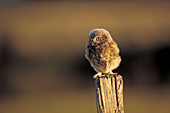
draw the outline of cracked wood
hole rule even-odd
[[[124,113],[123,100],[123,79],[121,75],[117,75],[107,76],[103,75],[103,76],[95,78],[96,92],[96,101],[97,109],[97,113]]]

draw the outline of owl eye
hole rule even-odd
[[[96,39],[97,41],[101,41],[101,37],[97,37]]]

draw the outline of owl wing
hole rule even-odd
[[[91,55],[90,55],[92,52],[89,46],[90,45],[86,45],[86,51],[85,55],[86,59],[90,61],[91,57]]]
[[[95,51],[93,47],[92,49],[92,46],[87,45],[86,48],[86,52],[85,56],[86,58],[90,63],[93,68],[97,71],[95,68],[96,64],[97,66],[96,61],[99,61],[97,60],[96,59],[96,55],[94,51]]]

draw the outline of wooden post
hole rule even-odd
[[[95,79],[96,91],[96,99],[97,113],[124,113],[123,100],[123,79],[121,75],[114,75],[108,76],[104,75],[100,77],[96,77]]]

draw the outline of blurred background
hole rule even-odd
[[[168,0],[164,1],[159,1],[153,0],[149,1],[133,0],[112,0],[108,1],[100,0],[95,0],[91,1],[87,0],[75,0],[71,1],[53,0],[0,0],[0,113],[96,113],[95,92],[95,88],[94,81],[92,77],[96,72],[91,68],[89,62],[84,58],[85,51],[85,47],[88,42],[88,32],[95,28],[104,28],[108,30],[121,49],[122,63],[116,71],[124,77],[124,104],[126,113],[169,113],[170,95],[170,20],[170,3]]]

